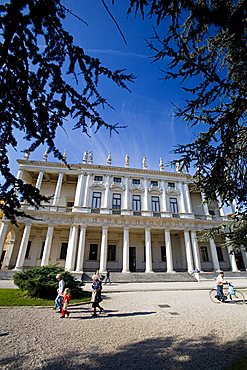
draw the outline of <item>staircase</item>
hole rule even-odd
[[[224,271],[224,279],[230,281],[233,279],[243,278],[247,279],[247,271],[231,272],[233,271]],[[213,280],[217,277],[219,273],[217,272],[201,272],[200,275],[200,280]]]
[[[195,282],[197,281],[193,275],[192,277],[189,273],[185,272],[167,273],[163,272],[151,273],[135,273],[127,273],[115,272],[111,272],[111,281],[115,283],[141,283],[164,282]],[[85,272],[82,277],[83,282],[91,282],[92,278],[93,272]]]

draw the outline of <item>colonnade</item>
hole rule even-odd
[[[80,225],[72,225],[70,229],[69,236],[67,253],[65,263],[65,269],[69,271],[83,272],[85,249],[87,225]],[[192,271],[196,268],[202,270],[200,255],[197,239],[196,232],[192,230],[183,230],[185,253],[188,273]],[[19,271],[23,269],[27,247],[31,230],[31,224],[26,224],[23,232],[14,270]],[[100,271],[105,273],[107,266],[107,256],[108,238],[109,226],[101,226],[102,234],[100,244]],[[122,245],[123,250],[122,273],[129,273],[129,258],[130,236],[130,227],[123,227],[123,241]],[[171,240],[171,231],[168,229],[164,229],[164,239],[166,251],[166,271],[170,273],[174,272],[173,250]],[[152,259],[152,248],[151,227],[144,228],[145,242],[145,251],[146,261],[145,272],[149,273],[153,272]],[[49,264],[52,243],[54,231],[54,226],[48,226],[41,261],[41,267]],[[213,268],[214,272],[220,269],[215,242],[211,238],[209,242]],[[0,231],[0,246],[3,245],[7,231],[7,224],[2,223]],[[230,254],[230,262],[232,271],[237,271],[237,267],[234,253]]]

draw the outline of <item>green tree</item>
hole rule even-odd
[[[43,144],[59,159],[63,160],[62,155],[54,143],[57,128],[62,125],[69,117],[73,118],[74,129],[81,129],[83,133],[87,134],[88,127],[93,127],[96,133],[101,127],[117,131],[119,124],[110,124],[103,119],[101,112],[106,106],[110,107],[106,98],[102,96],[98,89],[99,79],[105,78],[122,88],[128,90],[126,83],[133,81],[133,75],[125,74],[123,70],[112,71],[102,65],[99,59],[91,57],[79,46],[75,45],[72,36],[64,28],[62,22],[66,15],[71,12],[63,6],[60,0],[12,0],[0,6],[0,27],[1,33],[0,60],[0,169],[2,177],[0,188],[0,207],[12,222],[16,222],[16,216],[24,215],[20,208],[23,200],[34,206],[39,207],[42,200],[46,200],[35,187],[24,183],[12,174],[9,166],[8,151],[9,146],[16,148],[17,144],[16,135],[17,130],[21,132],[24,139],[30,142],[28,149],[30,153]]]
[[[246,1],[242,0],[130,0],[129,12],[141,13],[143,17],[157,18],[157,26],[154,30],[154,36],[147,43],[154,54],[154,61],[164,62],[165,79],[178,79],[187,96],[183,107],[177,107],[176,113],[178,117],[191,127],[199,125],[200,132],[193,142],[177,146],[175,150],[182,168],[195,167],[195,186],[203,192],[207,203],[216,200],[219,195],[226,206],[236,200],[239,210],[228,227],[224,225],[220,228],[237,247],[241,244],[247,246],[247,218],[246,214],[247,198],[246,186],[247,182],[247,132],[246,121],[247,71],[246,57],[247,53],[246,40]],[[211,232],[220,232],[219,228]]]

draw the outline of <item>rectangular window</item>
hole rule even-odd
[[[43,241],[40,253],[40,259],[42,259],[43,253],[44,251],[45,241]]]
[[[160,208],[159,197],[157,196],[152,196],[152,211],[155,212],[160,212]]]
[[[89,256],[89,260],[93,260],[95,261],[97,260],[97,256],[98,244],[90,244]]]
[[[215,214],[214,210],[209,210],[209,215],[210,215],[214,216]]]
[[[218,258],[219,263],[220,262],[224,261],[222,250],[222,248],[220,247],[216,247],[217,254]]]
[[[116,261],[116,245],[108,245],[107,260],[110,261]]]
[[[92,208],[100,208],[101,202],[101,192],[93,192],[92,204]]]
[[[177,199],[175,198],[170,198],[170,212],[173,213],[180,213],[178,212],[178,208]]]
[[[60,257],[61,260],[65,260],[66,258],[67,253],[68,243],[64,243],[64,241],[61,246]]]
[[[30,257],[30,252],[32,241],[28,241],[26,252],[25,257],[26,259]]]
[[[175,188],[175,183],[171,182],[168,182],[168,187],[173,188]]]
[[[103,176],[99,176],[98,175],[94,176],[94,181],[103,181]]]
[[[158,187],[158,181],[153,181],[153,179],[151,182],[151,186],[156,187]]]
[[[119,209],[120,211],[121,207],[121,194],[114,193],[113,196],[112,205],[112,209]]]
[[[140,185],[140,179],[132,179],[132,184],[135,185]]]
[[[141,211],[141,196],[139,195],[133,195],[132,201],[133,203],[133,211]]]
[[[117,177],[114,177],[113,180],[114,183],[121,183],[121,178]]]
[[[202,246],[201,249],[201,254],[203,263],[204,262],[208,262],[209,260],[207,247],[206,246]]]
[[[166,262],[166,246],[161,246],[161,260],[162,262]]]

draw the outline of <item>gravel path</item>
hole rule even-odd
[[[60,319],[60,315],[49,308],[0,308],[0,369],[92,369],[113,370],[177,369],[206,369],[227,369],[235,359],[246,355],[247,343],[247,325],[246,321],[247,305],[223,304],[215,304],[210,301],[206,291],[191,291],[181,292],[163,291],[133,292],[107,293],[102,304],[106,311],[95,318],[91,318],[91,306],[87,305],[70,307],[71,314],[68,319]]]

